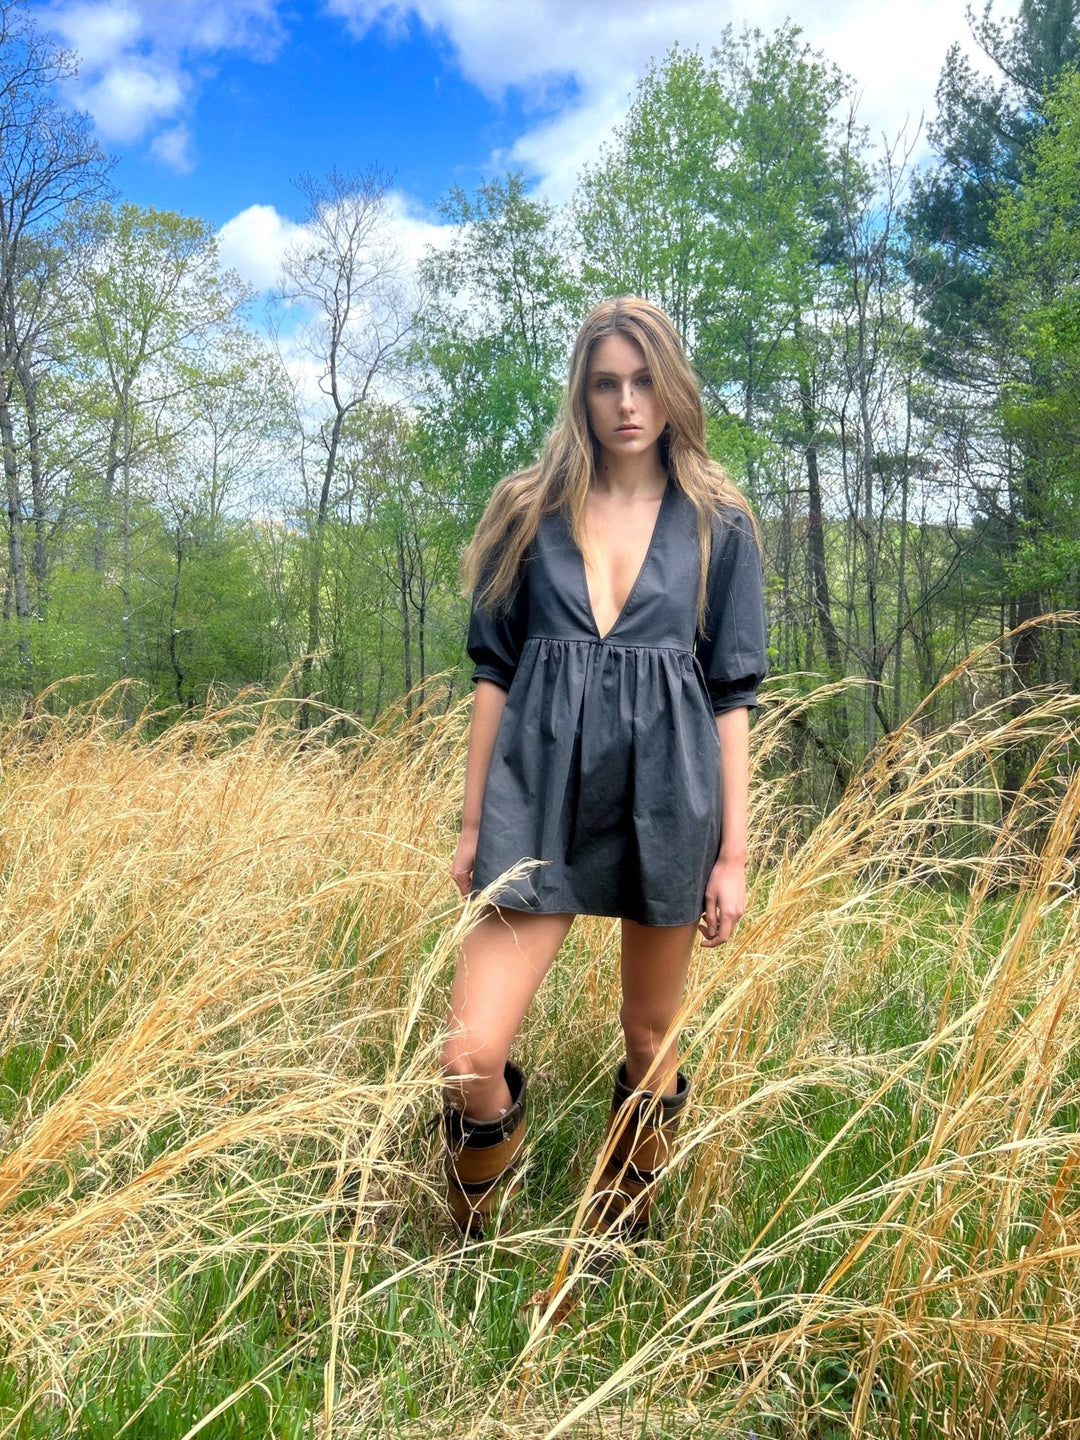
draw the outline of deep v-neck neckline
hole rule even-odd
[[[669,477],[663,492],[645,553],[633,582],[621,607],[611,625],[602,634],[597,621],[588,579],[588,573],[583,552],[576,545],[587,612],[594,632],[601,643],[606,642],[621,623],[629,608],[651,557],[664,513],[673,486]]]

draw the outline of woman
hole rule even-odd
[[[498,484],[464,559],[464,575],[475,592],[468,647],[475,666],[462,827],[450,874],[463,895],[487,886],[524,859],[538,861],[521,880],[504,883],[464,945],[451,991],[449,1035],[444,1048],[448,1200],[461,1229],[479,1234],[524,1139],[525,1076],[508,1058],[518,1028],[577,913],[621,918],[622,1025],[627,1053],[616,1079],[608,1160],[588,1215],[593,1229],[641,1230],[690,1086],[677,1067],[676,1020],[696,932],[706,947],[727,941],[745,908],[748,712],[766,666],[761,568],[755,528],[743,497],[706,453],[702,402],[676,331],[662,311],[645,300],[624,297],[598,305],[585,319],[573,349],[564,409],[538,464]]]

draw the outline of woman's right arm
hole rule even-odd
[[[450,868],[450,874],[463,897],[470,893],[483,796],[496,737],[506,700],[506,691],[492,680],[478,679],[475,686],[468,744],[462,823],[458,844]]]

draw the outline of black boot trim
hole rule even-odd
[[[512,1100],[511,1106],[501,1117],[487,1121],[474,1120],[457,1106],[448,1103],[444,1112],[447,1142],[453,1148],[467,1147],[476,1151],[494,1147],[512,1135],[520,1123],[526,1103],[526,1078],[524,1072],[512,1062],[507,1062],[503,1072]]]

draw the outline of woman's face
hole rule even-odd
[[[609,461],[641,456],[654,449],[667,423],[667,417],[658,402],[644,353],[637,342],[621,334],[612,334],[597,342],[591,355],[586,378],[585,404],[592,433]]]

